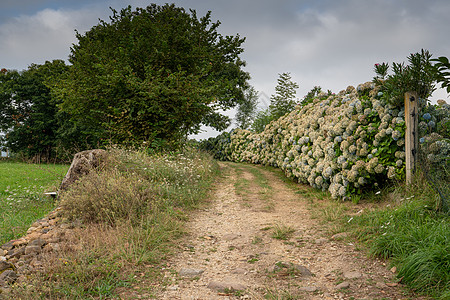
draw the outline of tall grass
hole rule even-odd
[[[57,256],[48,255],[43,273],[33,276],[32,283],[25,286],[16,286],[11,295],[25,295],[30,299],[39,298],[49,299],[122,298],[133,298],[136,293],[151,297],[152,293],[151,289],[166,258],[177,246],[176,241],[182,235],[184,222],[188,219],[187,212],[199,205],[208,194],[209,188],[218,173],[217,163],[208,155],[192,150],[169,154],[148,154],[144,151],[130,151],[119,149],[111,149],[105,167],[100,170],[94,171],[82,178],[60,197],[64,216],[70,220],[80,220],[85,227],[75,230],[65,244],[71,246],[59,252]]]
[[[55,207],[55,201],[42,193],[50,191],[56,191],[69,166],[65,165],[39,164],[31,164],[15,162],[8,162],[0,161],[0,245],[8,241],[19,237],[23,235],[33,222],[42,217]]]
[[[374,211],[355,218],[352,222],[353,232],[362,240],[368,244],[372,254],[379,257],[391,259],[392,263],[398,267],[398,277],[416,291],[441,299],[446,299],[450,293],[450,215],[436,211],[438,202],[436,193],[424,182],[419,180],[415,186],[403,192],[404,197],[396,199],[397,203],[383,209]]]

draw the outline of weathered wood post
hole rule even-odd
[[[404,97],[405,107],[405,120],[406,124],[405,139],[406,170],[406,180],[407,186],[411,184],[417,161],[418,147],[418,98],[416,93],[412,92],[407,92]]]

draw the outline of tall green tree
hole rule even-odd
[[[258,92],[253,88],[255,87],[251,87],[245,91],[244,96],[244,101],[238,105],[237,110],[236,117],[237,127],[244,129],[248,129],[251,125],[257,108],[258,102]]]
[[[16,153],[20,152],[29,157],[38,156],[45,158],[53,157],[57,142],[57,134],[59,126],[57,117],[58,111],[57,104],[51,95],[50,90],[44,83],[52,78],[61,76],[68,68],[62,60],[56,60],[42,65],[32,64],[28,69],[21,72],[13,70],[3,70],[0,74],[0,130],[7,134],[4,137],[7,147]]]
[[[275,94],[270,97],[271,102],[268,108],[257,112],[254,119],[251,127],[254,131],[258,132],[262,132],[265,128],[271,121],[276,120],[282,116],[292,111],[298,103],[296,97],[296,90],[299,86],[296,82],[292,81],[290,73],[286,72],[287,73],[278,74],[277,85],[275,88]]]
[[[53,83],[65,76],[69,68],[62,60],[55,60],[51,62],[47,61],[43,65],[33,64],[26,70],[21,71],[1,69],[0,74],[0,131],[4,133],[2,144],[14,153],[20,153],[28,158],[38,157],[42,160],[55,159],[62,160],[71,159],[74,152],[91,147],[96,144],[92,136],[85,134],[86,128],[78,126],[71,122],[68,114],[59,110],[60,101],[52,94],[51,89]]]
[[[286,73],[279,74],[278,83],[274,90],[276,90],[275,94],[271,96],[271,103],[269,107],[270,113],[275,120],[282,116],[292,111],[298,103],[296,97],[296,89],[300,88],[296,82],[292,81],[290,73],[286,72]]]
[[[118,12],[114,10],[109,22],[102,21],[84,34],[77,33],[78,43],[72,47],[69,60],[72,64],[67,77],[56,85],[54,91],[63,99],[62,110],[70,114],[75,122],[91,128],[91,133],[101,138],[110,138],[113,142],[129,144],[167,140],[177,140],[189,134],[198,132],[201,125],[211,126],[218,130],[223,130],[229,125],[230,119],[217,111],[232,108],[244,100],[243,90],[247,87],[248,74],[242,70],[246,63],[239,57],[243,50],[242,45],[245,39],[238,36],[223,36],[217,32],[220,22],[211,23],[211,11],[199,19],[194,10],[187,11],[172,4],[161,6],[153,4],[145,8],[138,8],[133,12],[130,6]]]

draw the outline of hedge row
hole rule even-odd
[[[402,180],[405,175],[405,129],[404,108],[391,105],[386,102],[379,87],[369,81],[355,88],[351,86],[337,94],[321,94],[310,103],[303,106],[299,105],[294,111],[267,125],[262,133],[253,133],[247,130],[236,129],[229,133],[224,133],[217,137],[204,141],[203,145],[213,151],[217,159],[268,165],[281,168],[287,176],[322,190],[328,190],[334,198],[345,197],[378,188],[390,180]],[[421,119],[420,125],[426,129],[436,125],[431,113],[427,112]],[[449,105],[445,105],[429,111],[448,115]],[[439,149],[448,147],[450,143],[439,136]]]

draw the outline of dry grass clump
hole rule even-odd
[[[119,221],[128,219],[135,224],[141,217],[149,212],[157,198],[158,191],[157,187],[142,180],[137,176],[131,176],[118,170],[113,168],[102,172],[92,172],[80,180],[77,185],[63,196],[62,204],[65,214],[71,218],[79,218],[86,222],[92,223],[105,222],[112,225]]]
[[[112,149],[106,166],[102,170],[90,172],[87,176],[80,179],[70,190],[63,194],[61,202],[66,216],[71,219],[75,218],[90,223],[104,222],[112,225],[124,222],[130,222],[135,225],[145,222],[145,217],[154,211],[166,206],[182,207],[194,205],[203,192],[203,185],[212,172],[211,161],[207,161],[197,153],[193,151],[187,151],[173,155],[161,154],[151,156],[142,151],[129,151],[121,149]]]

